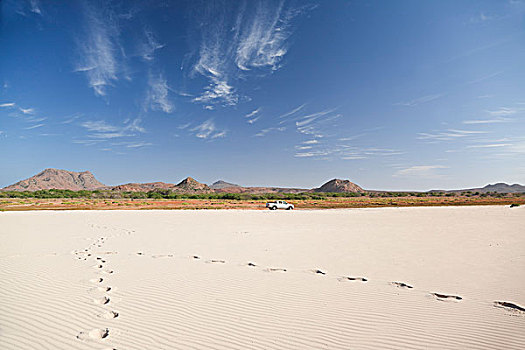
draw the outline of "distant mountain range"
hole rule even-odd
[[[76,191],[81,190],[105,190],[139,192],[146,192],[158,190],[168,190],[183,193],[208,193],[212,192],[225,193],[250,193],[254,194],[267,193],[289,193],[312,192],[366,192],[363,188],[348,180],[334,179],[329,181],[318,188],[309,189],[299,188],[264,187],[245,187],[220,180],[209,186],[189,177],[177,184],[161,182],[141,183],[130,183],[114,186],[107,186],[97,180],[90,171],[78,172],[56,169],[45,169],[45,170],[29,178],[3,188],[2,191],[31,191],[51,189],[63,189]],[[503,183],[498,183],[480,188],[447,191],[443,190],[439,192],[462,192],[466,191],[477,192],[521,193],[525,191],[525,186],[517,184],[511,185]]]
[[[484,186],[486,187],[478,188],[461,189],[455,190],[433,190],[428,192],[445,192],[454,193],[470,191],[471,192],[476,192],[485,193],[489,192],[508,193],[525,193],[525,186],[518,184],[514,184],[510,185],[505,183],[497,183],[495,184],[491,184]]]

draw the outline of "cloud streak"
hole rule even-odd
[[[207,104],[221,104],[227,106],[236,105],[240,98],[238,91],[235,85],[239,78],[245,78],[250,70],[257,70],[257,76],[266,70],[273,71],[279,69],[280,64],[288,49],[287,40],[293,32],[293,19],[310,8],[307,7],[294,7],[286,5],[284,1],[280,1],[276,7],[266,1],[235,3],[231,8],[221,4],[208,3],[207,8],[197,15],[199,22],[207,25],[198,27],[196,31],[200,44],[196,61],[192,66],[191,76],[199,75],[205,78],[208,82],[203,92],[193,99],[193,102]]]
[[[450,167],[439,165],[419,165],[417,166],[413,166],[399,170],[392,176],[397,177],[423,177],[431,179],[440,178],[444,177],[444,175],[437,172],[441,169],[446,169]]]
[[[213,139],[225,137],[227,133],[226,130],[218,130],[213,120],[209,119],[189,130],[195,133],[194,134],[197,138],[206,139]]]
[[[169,87],[166,79],[162,73],[155,75],[150,72],[148,79],[148,88],[146,96],[146,100],[144,110],[157,110],[162,111],[165,113],[171,113],[174,109],[173,105],[169,98]]]
[[[428,95],[418,98],[405,102],[398,102],[393,105],[411,107],[436,100],[445,95],[443,94],[431,94],[433,95]]]
[[[118,80],[118,52],[120,31],[114,15],[109,9],[100,9],[85,3],[84,10],[86,25],[86,33],[84,38],[77,43],[79,51],[80,59],[75,71],[85,73],[89,86],[97,96],[105,96],[107,93],[107,88]]]
[[[141,120],[138,118],[123,124],[125,125],[119,126],[110,124],[103,120],[91,121],[85,121],[79,125],[91,133],[86,136],[91,139],[105,140],[124,137],[129,137],[136,136],[136,133],[145,133],[146,131],[140,124]]]

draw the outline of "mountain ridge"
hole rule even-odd
[[[316,188],[309,189],[301,188],[273,187],[246,187],[220,180],[209,186],[192,178],[188,177],[176,184],[163,182],[129,183],[112,186],[105,185],[96,179],[90,171],[77,172],[52,168],[47,168],[38,174],[5,187],[0,190],[5,191],[31,191],[55,189],[60,189],[77,191],[82,190],[105,190],[129,192],[146,192],[162,190],[168,190],[181,193],[249,193],[253,194],[270,193],[330,192],[340,193],[345,192],[388,192],[386,191],[368,191],[349,180],[333,179]],[[525,193],[525,186],[518,184],[499,183],[489,184],[483,187],[453,190],[433,190],[424,192],[443,192],[454,193],[467,191],[484,193],[488,192],[509,193]]]

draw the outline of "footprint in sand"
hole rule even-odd
[[[98,315],[98,317],[108,319],[113,319],[119,317],[119,313],[115,311],[108,311],[102,314]]]
[[[199,256],[195,255],[193,255],[192,258],[197,260],[201,259]]]
[[[112,270],[105,270],[103,271],[102,272],[102,273],[107,274],[112,274],[115,272]]]
[[[206,261],[208,263],[219,263],[224,264],[225,262],[225,260],[221,260],[214,259]]]
[[[361,277],[344,276],[344,277],[339,278],[339,281],[354,281],[367,282],[368,280],[367,278]]]
[[[463,298],[459,296],[454,295],[450,295],[438,293],[431,293],[431,295],[435,296],[438,300],[453,299],[458,300],[462,300]]]
[[[110,302],[110,298],[109,298],[105,296],[102,298],[95,299],[92,301],[96,304],[101,305],[105,305],[109,303]]]
[[[257,265],[256,264],[252,262],[249,262],[248,261],[247,266],[252,267],[256,267]]]
[[[97,290],[100,292],[108,292],[112,290],[112,287],[106,286],[104,287],[97,287]]]
[[[109,329],[105,328],[107,329],[94,329],[90,331],[85,332],[81,332],[77,335],[77,339],[84,340],[90,340],[88,339],[94,340],[98,340],[107,338],[109,335]]]
[[[267,272],[284,272],[288,271],[284,268],[268,268],[264,270]]]
[[[103,278],[95,278],[88,280],[92,283],[101,283],[103,282]]]
[[[494,304],[495,307],[510,309],[514,311],[525,312],[525,308],[513,303],[504,301],[495,301]]]
[[[411,289],[414,287],[410,285],[403,282],[391,282],[391,284],[399,288],[404,288]]]
[[[319,269],[310,270],[313,272],[313,273],[322,275],[326,275],[326,272],[323,271]]]

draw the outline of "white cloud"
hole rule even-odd
[[[277,6],[262,1],[257,3],[251,2],[241,4],[233,3],[229,8],[223,4],[219,7],[210,2],[202,13],[197,15],[196,22],[207,24],[198,26],[197,30],[200,35],[200,45],[196,62],[193,66],[192,75],[198,74],[208,79],[208,84],[200,95],[194,98],[192,102],[210,104],[215,103],[229,106],[238,104],[239,94],[234,85],[238,79],[245,78],[248,71],[254,69],[258,69],[257,76],[261,75],[262,69],[277,70],[283,57],[287,51],[287,41],[292,32],[291,21],[298,15],[307,9],[307,7],[296,8],[286,5],[284,1],[280,1]]]
[[[98,120],[100,121],[87,121],[82,123],[81,126],[85,128],[90,131],[101,132],[109,132],[118,131],[119,129],[118,127],[111,125],[110,125],[106,122],[102,120]]]
[[[257,134],[254,135],[257,137],[262,137],[266,136],[269,133],[273,131],[277,131],[281,132],[286,130],[286,127],[272,127],[264,129],[260,130]]]
[[[166,113],[170,113],[173,111],[174,107],[169,98],[169,87],[165,78],[162,74],[154,75],[150,72],[148,79],[148,90],[146,96],[145,110],[151,109],[152,110],[158,110],[162,111]]]
[[[140,148],[153,145],[152,143],[144,142],[139,142],[135,143],[130,143],[125,146],[128,148]]]
[[[233,86],[229,85],[226,79],[224,79],[219,76],[210,76],[211,83],[205,88],[205,91],[199,96],[194,98],[192,101],[202,103],[215,103],[219,101],[224,103],[226,105],[236,105],[238,102],[238,97],[235,93]]]
[[[244,26],[241,30],[237,47],[235,61],[238,68],[242,70],[248,70],[261,67],[269,67],[273,70],[278,69],[278,65],[287,51],[286,41],[291,34],[290,25],[291,20],[301,12],[290,8],[284,8],[284,0],[277,6],[264,2],[259,2],[255,13]]]
[[[244,116],[247,118],[251,118],[258,114],[259,112],[260,114],[261,109],[260,107],[256,109],[249,113]]]
[[[283,114],[278,117],[279,119],[286,118],[294,114],[303,109],[306,105],[307,104],[303,104],[299,106],[291,111],[288,112]]]
[[[121,126],[117,126],[109,124],[105,121],[101,120],[95,121],[85,121],[79,125],[91,132],[87,137],[94,139],[99,139],[103,140],[124,137],[131,137],[136,135],[135,132],[141,133],[145,133],[146,131],[140,124],[141,120],[137,118]]]
[[[261,117],[259,116],[257,117],[256,117],[252,119],[247,120],[247,123],[252,124],[253,124]]]
[[[46,124],[36,124],[38,125],[34,125],[29,127],[24,128],[25,130],[29,130],[37,128],[39,128],[45,125]]]
[[[25,109],[20,107],[19,109],[22,113],[27,115],[28,114],[34,114],[35,110],[33,108],[29,108]]]
[[[319,142],[318,140],[314,139],[312,140],[308,140],[303,142],[303,144],[318,144]]]
[[[445,94],[431,94],[433,95],[428,95],[418,98],[412,100],[407,102],[400,102],[393,104],[395,105],[411,107],[421,104],[433,101],[442,97]]]
[[[209,119],[189,130],[195,132],[195,136],[198,138],[205,139],[212,138],[210,139],[220,138],[226,136],[226,132],[225,130],[217,131],[217,127],[212,119]]]
[[[298,157],[313,157],[317,155],[316,153],[312,152],[299,152],[301,153],[297,153],[293,156]]]
[[[422,140],[439,141],[447,141],[454,140],[460,138],[472,137],[479,134],[484,134],[488,133],[484,131],[462,130],[453,129],[449,129],[443,132],[433,133],[418,133],[417,138]]]
[[[501,118],[491,119],[469,120],[467,120],[463,121],[463,124],[488,124],[501,123],[510,122],[514,120],[515,119],[500,117]]]
[[[36,0],[30,0],[30,11],[36,14],[41,15],[42,15],[42,12],[40,8],[39,2]]]
[[[89,85],[94,91],[97,96],[106,96],[108,87],[118,80],[117,73],[119,68],[117,56],[118,52],[120,32],[113,13],[108,13],[90,6],[86,2],[84,9],[86,20],[86,27],[87,33],[85,38],[78,40],[78,45],[80,53],[80,60],[75,71],[85,73]]]
[[[495,148],[512,146],[512,144],[506,143],[507,144],[501,143],[494,143],[496,144],[492,144],[474,145],[470,145],[466,147],[468,148]]]
[[[142,58],[146,61],[150,61],[154,60],[154,57],[155,51],[165,47],[165,45],[158,42],[154,35],[151,31],[145,31],[145,42],[142,43],[140,50],[140,54]]]
[[[492,111],[488,111],[486,112],[492,116],[500,117],[513,115],[517,113],[518,113],[519,110],[514,108],[501,107],[501,108]]]
[[[15,105],[15,103],[11,103],[13,102],[9,103],[4,103],[0,104],[0,108],[7,108],[14,107]]]
[[[436,171],[440,169],[446,169],[450,167],[439,165],[421,165],[419,166],[414,166],[398,170],[393,176],[400,177],[414,177],[435,178],[439,178],[444,176]]]

